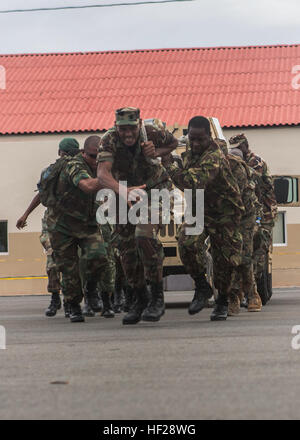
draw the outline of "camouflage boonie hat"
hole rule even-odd
[[[138,108],[130,107],[125,107],[116,110],[115,113],[116,120],[115,121],[115,125],[119,126],[122,125],[137,125],[139,124],[140,116],[140,111]]]
[[[242,145],[249,146],[248,141],[246,137],[243,133],[240,134],[232,136],[229,140],[229,144],[231,145],[233,145],[229,147],[231,148],[238,148]]]

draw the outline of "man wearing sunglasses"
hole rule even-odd
[[[90,306],[94,312],[101,311],[97,289],[97,281],[101,280],[107,270],[108,264],[106,248],[96,221],[96,213],[97,207],[95,201],[96,193],[101,187],[96,175],[97,164],[96,160],[99,141],[99,136],[90,136],[85,140],[83,152],[68,161],[58,175],[56,188],[57,202],[53,208],[51,217],[49,221],[49,233],[57,267],[63,273],[64,289],[64,297],[71,310],[70,322],[83,322],[84,318],[80,305],[83,295],[80,276],[78,250],[82,250],[80,258],[85,270],[85,288]]]

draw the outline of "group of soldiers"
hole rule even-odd
[[[164,251],[158,235],[163,222],[161,201],[157,208],[158,223],[144,222],[135,224],[124,222],[117,216],[115,224],[98,224],[96,218],[97,209],[96,194],[101,189],[109,189],[115,193],[118,207],[123,202],[129,211],[134,203],[133,193],[139,198],[142,190],[147,196],[149,214],[153,206],[151,202],[152,189],[173,191],[174,185],[181,190],[190,189],[194,192],[198,189],[204,189],[204,231],[197,235],[188,235],[185,219],[179,228],[178,247],[182,263],[195,282],[195,293],[188,310],[191,315],[197,313],[205,307],[213,292],[207,280],[205,241],[209,238],[213,264],[214,284],[218,293],[210,320],[225,320],[227,316],[238,314],[243,294],[247,301],[248,311],[261,311],[262,305],[257,289],[257,283],[264,268],[264,257],[270,246],[276,211],[276,202],[272,180],[264,161],[249,150],[248,141],[244,135],[233,136],[229,141],[229,152],[225,141],[212,138],[209,120],[199,115],[189,120],[186,149],[180,160],[175,160],[174,153],[179,141],[161,124],[144,124],[136,107],[126,107],[115,111],[115,125],[102,136],[91,136],[86,139],[82,152],[76,139],[66,138],[59,143],[59,159],[42,172],[38,187],[38,192],[23,215],[17,222],[17,228],[23,228],[30,213],[42,202],[47,208],[43,220],[41,240],[47,255],[48,290],[53,295],[45,315],[53,317],[61,306],[60,293],[62,289],[65,315],[72,322],[83,322],[86,316],[92,316],[101,310],[104,317],[113,317],[116,312],[126,311],[122,321],[124,325],[137,324],[140,320],[158,322],[165,312],[163,285],[163,267]],[[82,311],[81,304],[83,298],[85,303]],[[198,198],[193,197],[193,206]]]

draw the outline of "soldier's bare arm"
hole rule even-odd
[[[104,188],[112,189],[115,193],[119,194],[119,183],[114,178],[111,171],[112,169],[112,163],[108,161],[106,161],[98,163],[97,174],[99,181],[103,187]]]
[[[24,213],[18,220],[16,224],[17,229],[21,229],[27,226],[27,225],[26,221],[31,212],[35,210],[38,205],[39,207],[40,201],[40,196],[41,195],[37,194],[36,195],[32,200],[28,207]]]
[[[112,168],[112,163],[108,161],[98,163],[97,174],[99,181],[103,188],[112,189],[115,193],[120,195],[128,200],[128,196],[131,191],[147,188],[145,184],[143,185],[132,187],[125,187],[119,184],[119,182],[115,180],[111,172]],[[131,206],[130,202],[127,203]],[[124,189],[124,192],[121,190]]]
[[[78,184],[78,186],[83,192],[88,193],[92,193],[96,192],[102,188],[104,187],[100,184],[100,183],[98,178],[89,178],[87,179],[82,179]]]

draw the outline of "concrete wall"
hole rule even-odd
[[[28,218],[28,226],[20,232],[16,227],[16,221],[22,215],[32,199],[36,194],[35,189],[40,176],[41,170],[56,160],[58,151],[58,143],[65,137],[75,137],[82,147],[86,137],[96,133],[66,133],[62,134],[20,135],[0,135],[0,174],[1,178],[0,195],[0,220],[8,220],[8,244],[9,250],[8,254],[0,253],[0,295],[30,293],[35,294],[47,292],[47,283],[45,267],[46,258],[39,240],[41,221],[45,208],[41,205]]]
[[[0,209],[0,220],[8,220],[9,244],[9,254],[0,254],[0,294],[25,293],[41,293],[46,292],[45,265],[45,256],[39,242],[39,237],[41,226],[41,219],[44,209],[41,205],[29,216],[27,228],[22,231],[18,231],[15,226],[17,219],[21,216],[36,193],[34,192],[41,170],[56,159],[59,141],[64,137],[74,136],[79,142],[82,148],[85,137],[93,133],[68,133],[63,135],[53,134],[6,136],[0,136],[0,173],[1,177],[0,196],[1,200]],[[265,159],[269,166],[270,172],[274,175],[300,175],[300,127],[279,127],[223,130],[227,139],[232,135],[243,131],[249,140],[250,148]],[[275,286],[300,285],[300,207],[279,207],[286,212],[288,241],[286,246],[274,247],[273,266],[273,278]],[[3,278],[29,277],[36,277],[29,280],[3,280]],[[182,131],[180,127],[174,134],[180,136]]]

